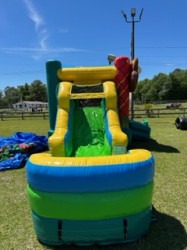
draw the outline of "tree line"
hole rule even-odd
[[[187,98],[187,70],[177,69],[174,70],[174,71],[169,74],[160,73],[156,75],[151,79],[145,79],[141,81],[139,81],[137,88],[134,95],[135,95],[135,101],[138,101],[142,103],[158,101],[176,100],[186,100]]]
[[[25,83],[24,85],[20,85],[17,87],[12,87],[8,86],[3,90],[5,91],[0,90],[0,107],[12,107],[12,104],[16,103],[20,101],[36,101],[47,102],[47,89],[46,85],[39,80],[36,80],[31,83],[32,84]]]

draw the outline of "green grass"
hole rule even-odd
[[[47,120],[38,119],[30,120],[31,119],[23,120],[12,119],[8,119],[4,121],[0,121],[0,136],[9,136],[16,132],[31,132],[39,134],[42,134],[47,136],[49,127],[49,121]]]
[[[73,250],[75,249],[104,250],[182,250],[187,249],[187,144],[187,131],[177,130],[174,124],[175,117],[165,118],[150,118],[149,122],[152,130],[151,135],[152,139],[147,142],[142,142],[134,143],[133,148],[145,148],[153,152],[155,158],[156,164],[155,187],[153,200],[154,212],[158,221],[151,224],[150,230],[146,237],[135,243],[129,244],[106,246],[77,247],[73,246],[69,246],[52,248],[42,245],[37,241],[32,224],[30,209],[26,192],[26,185],[25,168],[0,172],[0,249],[5,250],[19,250],[32,249],[36,250],[51,249],[66,249]],[[8,136],[17,131],[28,132],[33,132],[40,134],[47,135],[48,129],[48,120],[15,120],[13,121],[0,121],[0,136]]]

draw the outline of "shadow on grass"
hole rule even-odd
[[[68,246],[53,247],[49,247],[48,249],[59,250],[112,250],[167,250],[182,250],[186,249],[187,245],[187,233],[184,227],[179,220],[173,217],[166,214],[160,212],[153,208],[153,214],[156,216],[157,220],[156,222],[152,222],[150,229],[147,235],[137,242],[125,244],[119,244],[104,246],[95,245],[91,246],[76,246],[72,245]]]
[[[178,219],[167,214],[162,213],[153,208],[153,213],[156,217],[157,218],[157,222],[152,223],[151,228],[150,226],[150,231],[146,237],[145,238],[145,244],[143,249],[150,249],[177,250],[182,250],[186,249],[187,245],[187,232],[182,224]]]
[[[130,145],[130,149],[138,149],[136,148],[146,149],[150,151],[162,152],[171,153],[180,153],[180,151],[176,148],[169,145],[166,145],[158,143],[157,141],[153,139],[150,139],[146,141],[139,141],[133,142],[131,146]]]

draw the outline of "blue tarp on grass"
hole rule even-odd
[[[31,154],[40,152],[48,150],[48,138],[45,136],[41,135],[37,135],[33,133],[15,132],[12,136],[8,137],[0,137],[0,171],[4,170],[21,168],[25,166],[26,162]]]

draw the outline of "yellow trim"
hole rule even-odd
[[[75,93],[71,94],[71,99],[91,99],[98,98],[102,98],[106,97],[104,95],[104,93],[82,93],[74,94]]]
[[[106,102],[107,113],[109,130],[112,135],[112,144],[113,150],[115,146],[120,146],[124,147],[125,152],[128,142],[128,138],[126,134],[122,132],[120,125],[117,108],[117,97],[116,90],[114,82],[110,81],[107,81],[103,83],[105,96]]]
[[[94,84],[108,80],[113,80],[117,72],[116,68],[113,66],[102,66],[98,67],[91,67],[67,68],[63,68],[58,70],[57,74],[60,79],[64,81],[68,81],[76,83],[82,85],[87,85]]]
[[[48,140],[50,150],[53,156],[57,156],[62,155],[60,156],[65,156],[65,144],[64,139],[67,132],[68,125],[68,121],[70,100],[71,86],[73,85],[69,82],[62,82],[59,87],[58,104],[59,108],[58,109],[56,121],[56,125],[55,130],[53,134]]]
[[[133,149],[135,150],[130,150],[128,154],[118,155],[105,156],[95,157],[54,157],[48,152],[34,154],[30,156],[30,162],[36,164],[34,165],[44,166],[65,167],[69,166],[70,167],[78,167],[87,166],[85,167],[93,166],[104,165],[102,166],[117,164],[126,164],[130,163],[130,164],[139,162],[147,160],[151,158],[152,156],[150,152],[146,150],[142,149]]]

